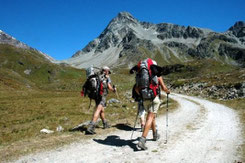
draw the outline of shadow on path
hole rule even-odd
[[[96,142],[104,145],[114,146],[119,147],[128,146],[134,150],[135,151],[139,151],[135,143],[133,143],[133,142],[139,139],[125,140],[120,138],[120,137],[116,135],[112,135],[110,136],[109,136],[103,140],[101,139],[92,139]]]
[[[127,124],[126,124],[121,123],[117,124],[111,127],[114,127],[120,130],[129,131],[133,131],[134,129],[134,128],[130,126]],[[135,132],[136,131],[142,129],[140,128],[135,128]]]

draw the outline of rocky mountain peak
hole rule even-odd
[[[73,55],[71,59],[65,60],[64,62],[78,68],[85,68],[92,65],[100,66],[104,64],[111,66],[115,66],[126,65],[130,66],[140,58],[147,56],[162,58],[162,63],[166,64],[187,62],[188,61],[197,58],[214,58],[218,60],[223,60],[228,63],[234,64],[245,65],[245,53],[244,32],[245,34],[244,22],[238,21],[227,33],[218,33],[208,29],[189,26],[187,27],[175,24],[165,23],[155,24],[147,22],[141,22],[136,19],[128,12],[121,12],[114,18],[113,18],[105,29],[100,35],[92,41],[84,48]]]
[[[117,17],[120,19],[135,19],[130,13],[126,12],[120,12]]]
[[[129,32],[132,32],[132,27],[138,26],[140,24],[138,20],[133,17],[130,13],[126,12],[120,12],[116,17],[111,20],[111,21],[105,29],[100,35],[98,38],[92,41],[84,48],[73,55],[72,57],[76,57],[84,53],[94,52],[95,53],[101,53],[106,50],[112,47],[116,47]]]
[[[245,27],[245,22],[243,21],[238,21],[234,24],[235,25],[230,28],[241,28]]]
[[[239,38],[244,37],[245,37],[245,22],[243,21],[238,21],[231,27],[230,27],[228,31],[231,31],[233,35],[234,35]]]
[[[130,13],[126,12],[121,12],[113,19],[112,20],[109,24],[107,28],[110,29],[114,29],[119,27],[117,26],[133,25],[134,25],[138,24],[138,20],[133,17]]]

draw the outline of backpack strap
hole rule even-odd
[[[105,76],[103,75],[99,77],[99,95],[103,96],[102,95],[105,93],[105,90],[107,95],[108,93],[108,85],[107,87],[108,83],[108,78]]]
[[[150,68],[152,64],[153,66],[153,62],[152,59],[148,58],[147,60],[147,64],[148,68],[147,66],[149,73],[151,79],[152,73],[151,68]]]
[[[103,85],[103,81],[100,81],[99,85],[100,84],[99,90],[99,94],[102,95],[104,91]]]
[[[137,65],[138,69],[136,70],[139,71],[140,70],[141,62],[143,61],[139,61]]]
[[[153,90],[154,96],[156,97],[158,93],[159,85],[156,85],[152,84],[152,80],[151,82],[152,78],[152,73],[151,66],[154,65],[152,59],[148,58],[147,61],[149,74],[150,76],[150,84],[149,88]]]

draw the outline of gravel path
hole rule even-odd
[[[205,100],[193,97],[175,94],[171,94],[170,97],[177,101],[180,105],[176,111],[168,114],[168,143],[164,144],[166,137],[166,116],[157,117],[157,125],[161,135],[160,140],[156,142],[152,141],[152,132],[148,133],[147,141],[148,151],[139,151],[136,147],[138,137],[142,134],[138,131],[134,132],[133,140],[130,141],[131,131],[126,128],[107,135],[98,135],[92,140],[77,142],[67,146],[42,153],[40,153],[24,156],[15,162],[65,162],[63,163],[70,162],[114,162],[170,162],[196,162],[234,162],[240,158],[237,153],[237,149],[242,140],[240,136],[241,132],[238,115],[231,109],[222,105]]]

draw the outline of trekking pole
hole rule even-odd
[[[166,114],[166,139],[164,144],[167,144],[168,138],[168,95],[170,94],[167,94],[167,101]]]
[[[88,110],[90,110],[91,104],[91,99],[90,97],[90,102]]]
[[[117,90],[115,90],[116,95],[119,101],[119,96]],[[116,88],[114,84],[113,87],[114,90]]]
[[[131,136],[131,141],[133,136],[133,135],[136,125],[137,120],[139,113],[139,107],[138,105],[138,109],[135,121],[133,130]]]

